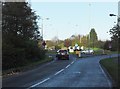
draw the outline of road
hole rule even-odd
[[[106,75],[100,65],[99,62],[101,59],[109,57],[108,55],[97,56],[93,56],[85,58],[77,58],[72,55],[70,55],[70,60],[55,60],[51,62],[41,66],[41,65],[38,67],[32,70],[22,73],[15,75],[9,77],[3,78],[3,87],[26,87],[30,89],[30,88],[35,87],[111,87],[112,85],[110,80]],[[118,56],[116,55],[110,55],[113,56]]]

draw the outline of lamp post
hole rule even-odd
[[[120,29],[120,16],[118,15],[113,14],[109,14],[109,16],[116,16],[117,17],[117,21],[118,31],[118,41],[120,37],[120,31],[119,33]]]
[[[43,33],[44,35],[43,30],[44,29],[43,26],[44,28],[43,21],[45,20],[49,20],[49,18],[41,18],[42,22],[41,29],[42,39],[43,41]]]
[[[118,15],[113,14],[109,14],[109,16],[116,16],[117,18],[117,26],[118,38],[118,48],[117,46],[118,50],[118,60],[119,58],[119,51],[120,47],[119,49],[120,36],[120,16]]]

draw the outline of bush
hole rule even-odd
[[[26,54],[26,58],[29,59],[35,60],[33,59],[35,59],[39,60],[44,58],[45,54],[45,50],[43,50],[43,49],[38,47],[38,45],[36,41],[29,41],[25,43],[27,44],[25,48]]]
[[[33,62],[38,61],[44,59],[45,55],[45,50],[44,50],[40,48],[38,48],[37,43],[37,42],[32,41],[28,41],[27,43],[26,41],[25,47],[20,48],[22,47],[17,48],[19,47],[15,47],[11,44],[3,44],[3,55],[2,53],[3,57],[2,67],[3,65],[2,69],[3,67],[3,71],[4,70],[12,68],[17,68],[15,67],[23,66],[30,62]]]
[[[25,65],[26,62],[25,57],[25,53],[24,49],[19,48],[15,48],[11,45],[3,45],[3,47],[2,58],[3,56],[2,60],[3,58],[2,62],[3,68],[2,66],[3,70],[11,68],[14,68],[20,66]]]

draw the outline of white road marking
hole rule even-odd
[[[99,66],[102,71],[102,72],[106,78],[108,83],[109,87],[113,87],[111,85],[111,83],[107,76],[102,68],[100,64],[99,65]]]
[[[45,79],[42,81],[33,85],[28,88],[29,89],[33,87],[35,87],[45,82],[51,78],[46,78],[48,79]]]
[[[79,74],[82,72],[75,72],[73,73]]]
[[[29,89],[37,86],[45,82],[51,78],[46,78],[48,79],[45,79],[42,81],[33,85],[26,89]],[[61,70],[55,73],[54,75],[56,75],[62,72],[63,71],[65,70],[63,69],[61,69]],[[68,65],[64,68],[68,68],[71,64],[75,63],[73,62],[75,61],[71,62],[72,63]],[[78,72],[76,73],[80,73],[82,72]]]
[[[75,61],[71,62],[71,64],[75,63],[73,62]]]
[[[61,70],[55,73],[54,75],[56,75],[65,70],[63,69],[61,69]]]
[[[71,65],[70,64],[65,67],[66,68],[67,68]]]

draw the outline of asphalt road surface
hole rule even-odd
[[[70,55],[70,60],[55,60],[51,62],[41,66],[41,65],[38,67],[29,71],[22,73],[14,75],[4,78],[3,79],[3,87],[26,87],[29,89],[35,87],[110,87],[111,89],[112,84],[109,78],[108,78],[103,70],[100,65],[99,62],[101,59],[111,57],[116,56],[118,55],[110,55],[112,56],[106,55],[96,56],[92,56],[85,58],[77,58],[76,60],[76,57],[72,55]]]

